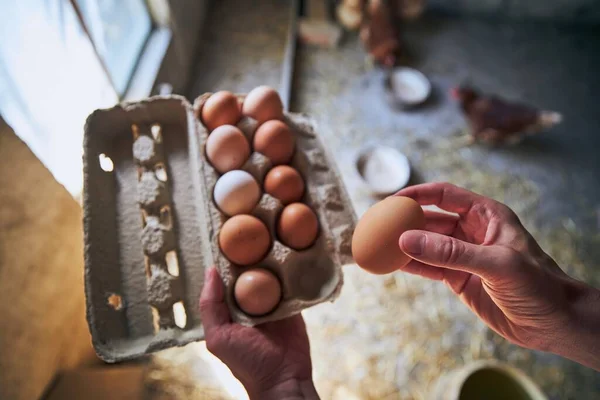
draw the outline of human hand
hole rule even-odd
[[[251,328],[231,322],[229,310],[224,301],[224,290],[222,282],[215,267],[207,270],[204,287],[200,299],[200,310],[205,333],[207,349],[226,364],[234,375],[245,387],[251,399],[319,399],[312,381],[312,369],[309,343],[305,325],[301,315],[278,321],[270,322]]]
[[[511,342],[529,348],[556,353],[600,370],[600,350],[596,335],[600,334],[600,292],[566,275],[551,257],[546,254],[523,226],[514,212],[501,203],[446,183],[435,183],[414,186],[402,190],[397,194],[412,198],[422,205],[435,205],[458,216],[425,210],[426,224],[424,231],[407,231],[400,237],[399,245],[413,260],[401,270],[431,279],[443,281],[455,294],[493,330]]]

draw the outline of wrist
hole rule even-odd
[[[576,281],[568,284],[570,286],[569,311],[570,316],[568,326],[564,328],[567,333],[567,337],[563,340],[553,344],[551,351],[554,353],[570,359],[586,366],[600,371],[600,342],[598,339],[600,336],[600,290],[581,282]]]
[[[285,381],[277,384],[267,389],[256,391],[252,393],[248,392],[250,399],[253,400],[257,399],[264,400],[320,400],[311,378],[305,380],[291,379]]]

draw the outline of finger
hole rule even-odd
[[[512,265],[516,263],[514,256],[509,250],[498,246],[481,246],[462,241],[455,238],[430,232],[415,230],[402,233],[399,243],[402,251],[414,259],[429,265],[467,272],[486,278],[497,276],[502,267]]]
[[[425,218],[425,225],[424,230],[438,233],[446,235],[451,235],[455,230],[459,220],[458,216],[438,212],[430,210],[424,210]]]
[[[405,266],[400,268],[401,271],[433,280],[439,281],[443,279],[444,273],[443,268],[436,267],[425,264],[419,261],[413,259]]]
[[[462,294],[469,277],[473,276],[472,274],[462,271],[455,270],[428,265],[416,260],[411,260],[408,264],[400,269],[401,271],[420,276],[429,279],[437,281],[443,281],[455,293],[459,295]]]
[[[214,267],[207,270],[205,274],[205,280],[203,289],[201,295],[199,304],[202,321],[206,336],[208,336],[216,329],[229,323],[230,319],[229,311],[224,301],[224,291],[223,284],[217,271]]]
[[[483,197],[467,190],[448,183],[429,183],[408,187],[400,191],[395,195],[410,197],[422,205],[435,205],[444,210],[461,214],[467,213],[476,201],[484,199]]]
[[[420,276],[429,279],[437,281],[443,281],[455,294],[460,295],[465,291],[466,284],[473,275],[467,272],[437,267],[425,264],[415,260],[411,260],[408,264],[400,269],[401,271]]]

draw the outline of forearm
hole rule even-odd
[[[252,393],[249,392],[249,396],[251,400],[311,400],[320,400],[311,378],[307,380],[289,380],[274,386],[273,387],[263,391],[259,391]]]
[[[600,290],[594,288],[577,281],[575,290],[576,294],[572,300],[571,307],[572,321],[569,327],[565,328],[568,333],[565,339],[553,345],[551,351],[557,354],[591,368],[600,371]]]

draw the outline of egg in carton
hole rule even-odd
[[[226,300],[234,320],[248,326],[289,317],[308,307],[336,298],[343,284],[342,265],[352,262],[351,243],[356,217],[344,187],[331,158],[315,131],[313,121],[305,115],[285,112],[281,119],[293,133],[295,150],[288,166],[299,172],[306,184],[300,202],[313,210],[318,222],[318,233],[309,247],[298,251],[280,241],[277,227],[284,207],[281,201],[263,191],[265,175],[274,168],[271,160],[254,150],[236,173],[249,173],[260,189],[259,201],[247,214],[263,223],[269,234],[268,248],[261,258],[250,265],[234,265],[221,251],[219,239],[225,223],[232,218],[221,211],[214,200],[214,190],[221,175],[206,157],[206,145],[210,132],[193,111],[200,111],[211,94],[207,93],[196,100],[193,107],[185,98],[175,95],[154,97],[93,112],[86,120],[84,142],[84,196],[85,285],[87,317],[93,343],[98,355],[107,362],[116,362],[135,358],[149,353],[203,339],[204,333],[198,302],[203,285],[205,269],[217,266],[226,288]],[[280,297],[272,310],[259,316],[241,310],[233,292],[241,274],[257,267],[272,274],[281,287]],[[259,123],[252,118],[244,117],[236,123],[250,144]],[[245,97],[239,94],[236,98],[240,110]]]
[[[235,125],[242,131],[254,150],[240,169],[247,172],[254,178],[261,190],[261,197],[249,213],[265,224],[271,238],[269,251],[259,261],[243,265],[231,261],[224,253],[219,239],[224,225],[232,218],[220,210],[216,197],[209,204],[210,217],[212,225],[212,248],[215,261],[226,288],[226,299],[234,320],[245,325],[252,325],[291,316],[306,308],[337,297],[343,282],[342,265],[351,262],[351,240],[355,222],[355,215],[339,175],[330,156],[315,131],[313,121],[305,115],[290,113],[261,115],[260,106],[257,111],[251,110],[244,112],[253,115],[260,120],[245,115]],[[274,273],[281,282],[282,298],[274,310],[265,315],[250,315],[242,310],[236,299],[234,291],[236,281],[244,271],[264,268]],[[210,123],[203,122],[202,116],[207,114],[203,109],[213,94],[207,93],[195,99],[194,106],[202,151],[205,160],[203,172],[205,185],[211,193],[215,193],[219,179],[228,174],[222,175],[210,164],[206,143],[216,130],[210,131]],[[300,237],[307,234],[305,226],[290,235],[287,239],[281,237],[281,222],[290,208],[301,208],[298,203],[313,211],[318,221],[318,230],[315,240],[290,245],[290,240],[303,241]],[[280,121],[288,127],[293,139],[292,159],[272,151],[254,136],[269,124],[275,125],[274,121]],[[274,195],[268,193],[268,177],[276,168],[285,172],[297,171],[304,186],[298,197],[293,194],[282,201],[279,197],[286,197],[285,189]],[[252,102],[261,101],[259,93],[267,88],[259,87],[250,92]],[[246,95],[237,94],[238,107],[243,108]],[[257,151],[257,147],[262,149],[269,157]],[[274,108],[281,108],[278,98]]]

